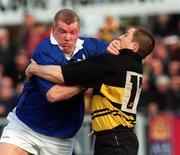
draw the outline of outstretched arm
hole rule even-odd
[[[53,82],[59,84],[64,84],[64,79],[62,75],[61,66],[55,65],[41,65],[35,64],[37,63],[33,60],[30,61],[32,61],[30,65],[27,68],[25,72],[26,75],[29,80],[33,75],[35,75],[51,82]]]
[[[46,97],[49,102],[52,103],[60,101],[69,99],[75,95],[77,95],[83,88],[79,86],[73,86],[59,85],[64,83],[63,76],[61,76],[61,67],[59,66],[44,66],[36,64],[36,63],[33,59],[32,62],[28,67],[26,70],[26,74],[27,78],[31,78],[34,75],[36,75],[49,81],[56,83],[61,83],[54,86],[47,92]]]

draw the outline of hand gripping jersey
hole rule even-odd
[[[44,135],[56,137],[67,138],[73,137],[74,135],[79,129],[81,127],[84,115],[84,111],[83,94],[79,94],[75,96],[68,100],[57,103],[49,103],[46,98],[46,94],[50,88],[52,88],[55,84],[38,77],[35,77],[31,80],[25,82],[23,91],[19,98],[18,104],[16,108],[16,114],[18,118],[28,126],[35,131]],[[105,53],[108,44],[93,38],[81,38],[78,40],[79,44],[76,44],[76,48],[72,57],[68,59],[65,57],[61,49],[56,42],[54,43],[49,37],[39,44],[34,53],[33,58],[38,64],[47,65],[63,65],[71,63],[75,61],[80,61],[85,59],[89,57]]]
[[[134,128],[136,121],[136,110],[142,86],[142,61],[141,57],[137,54],[127,49],[123,49],[125,50],[121,50],[120,54],[117,56],[109,54],[105,54],[97,57],[90,58],[84,61],[78,62],[70,65],[66,65],[62,67],[63,76],[64,76],[65,83],[71,85],[78,84],[82,85],[86,87],[94,87],[94,90],[91,107],[92,122],[93,130],[97,132],[112,129],[118,126],[125,128]]]

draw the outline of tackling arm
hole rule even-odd
[[[64,84],[64,80],[61,69],[61,66],[53,65],[40,65],[36,64],[36,63],[33,59],[32,62],[27,68],[25,72],[28,79],[29,79],[34,75],[38,76],[39,77],[58,84]]]
[[[60,101],[69,99],[73,96],[78,94],[82,89],[80,86],[69,86],[56,84],[55,86],[54,86],[47,92],[46,97],[49,102],[52,103]]]
[[[50,65],[38,65],[33,59],[32,62],[28,67],[26,70],[26,75],[29,80],[33,75],[34,75],[38,76],[42,78],[55,83],[58,83],[54,86],[47,92],[46,97],[49,102],[52,103],[64,100],[66,100],[78,94],[83,88],[79,86],[71,86],[61,85],[64,84],[64,80],[62,75],[61,68],[60,66]]]

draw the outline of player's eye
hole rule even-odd
[[[77,32],[79,31],[75,30],[70,33],[72,34],[77,34]]]
[[[59,30],[58,32],[60,33],[64,33],[63,34],[67,32],[63,30]]]

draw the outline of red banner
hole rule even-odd
[[[151,117],[148,123],[148,128],[149,144],[150,155],[180,155],[180,116],[177,116],[170,113],[161,113],[157,115],[152,117]]]

